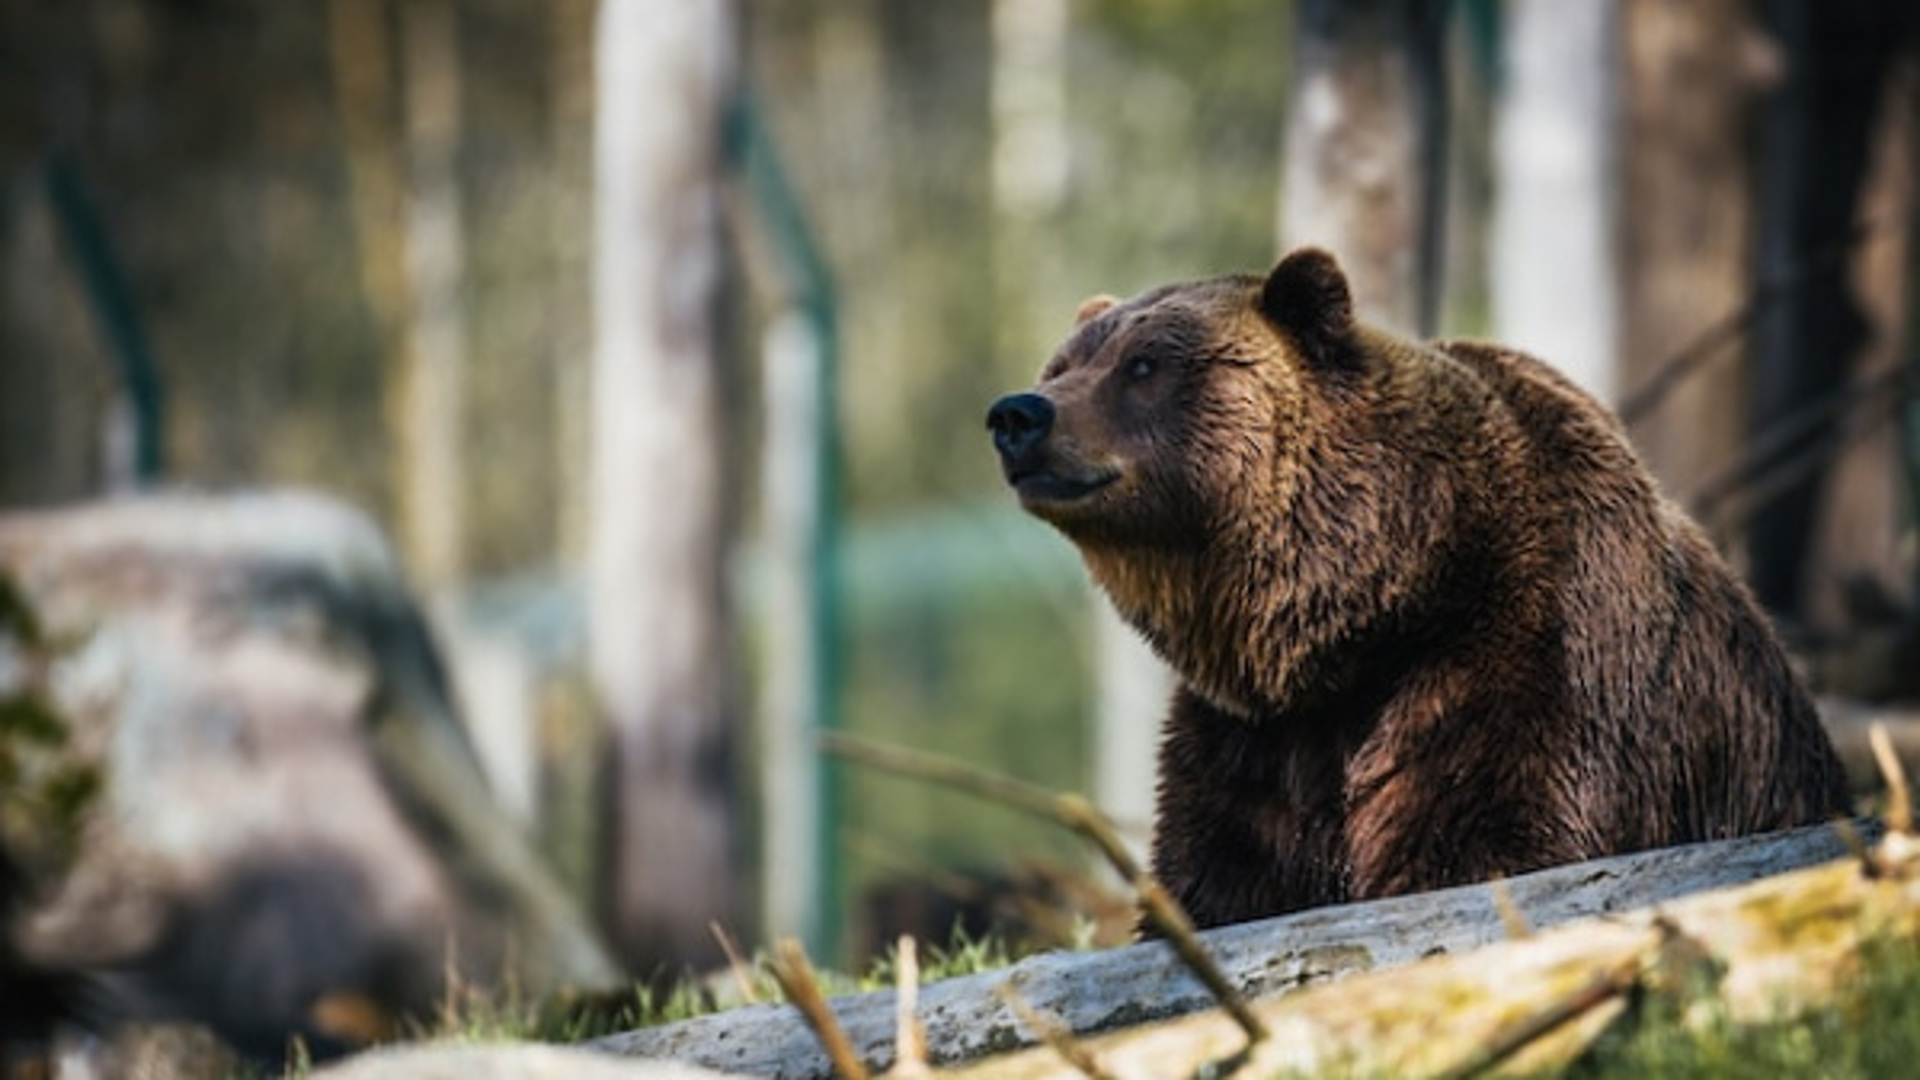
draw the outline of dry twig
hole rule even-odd
[[[847,1080],[868,1080],[869,1074],[864,1064],[855,1053],[851,1043],[821,994],[813,971],[798,940],[787,938],[780,941],[774,960],[768,966],[786,997],[802,1014],[839,1074]]]
[[[1682,1024],[1748,1024],[1790,1017],[1841,1000],[1865,950],[1875,942],[1920,940],[1920,841],[1890,832],[1871,858],[1879,872],[1864,875],[1855,861],[1844,859],[1646,908],[1558,926],[1529,938],[1332,982],[1261,1002],[1258,1010],[1275,1035],[1252,1049],[1246,1068],[1251,1076],[1289,1073],[1461,1077],[1493,1071],[1552,1071],[1572,1061],[1628,1010],[1630,996],[1643,992],[1673,996]],[[1141,1075],[1187,1075],[1234,1033],[1225,1016],[1189,1016],[1108,1036],[1098,1044],[1101,1056]],[[1065,1078],[1067,1072],[1049,1054],[1003,1058],[970,1074]]]
[[[720,946],[728,962],[729,969],[745,1002],[751,1004],[761,1003],[761,996],[754,984],[751,967],[745,960],[731,936],[717,920],[711,920],[708,928]]]
[[[1608,1001],[1625,994],[1636,985],[1643,967],[1643,958],[1636,957],[1599,974],[1564,998],[1548,1001],[1536,1011],[1521,1016],[1495,1033],[1479,1052],[1445,1075],[1453,1077],[1478,1076],[1492,1069],[1538,1040]]]
[[[1088,1049],[1077,1041],[1066,1025],[1032,1005],[1011,983],[1003,983],[995,990],[998,997],[1034,1035],[1071,1067],[1089,1080],[1112,1080],[1111,1076]]]
[[[1876,722],[1870,729],[1869,739],[1877,763],[1888,787],[1889,797],[1886,818],[1889,829],[1895,833],[1911,834],[1913,830],[1912,804],[1905,772],[1892,745],[1890,736],[1884,724]]]
[[[924,1077],[930,1074],[925,1036],[916,1016],[919,973],[915,938],[903,934],[898,940],[895,957],[896,989],[896,1042],[895,1061],[887,1076],[900,1079]]]
[[[1916,395],[1910,371],[1904,368],[1894,368],[1835,390],[1801,407],[1756,436],[1734,461],[1714,473],[1680,500],[1702,518],[1723,529],[1736,526],[1856,441],[1898,418],[1902,406]]]
[[[1492,900],[1509,940],[1521,940],[1532,936],[1533,928],[1517,904],[1505,879],[1496,877],[1489,884]]]

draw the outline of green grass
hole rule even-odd
[[[919,947],[916,956],[921,984],[1003,968],[1019,958],[1000,937],[989,935],[976,939],[957,928],[948,946]],[[861,991],[892,988],[897,984],[898,950],[890,949],[886,955],[875,960],[856,988]]]
[[[721,1010],[721,997],[701,982],[684,980],[663,988],[641,983],[616,992],[586,997],[566,996],[529,1002],[510,990],[497,995],[465,985],[453,988],[435,1017],[407,1026],[404,1041],[444,1040],[478,1042],[521,1041],[574,1042],[697,1017]],[[973,938],[957,930],[947,945],[922,946],[918,952],[919,982],[928,982],[1002,968],[1020,957],[997,937]],[[858,975],[824,969],[815,972],[823,994],[832,997],[894,987],[897,981],[898,953],[891,949]],[[763,955],[755,955],[744,975],[750,981],[754,1001],[783,1000]],[[738,1000],[734,976],[729,976],[728,994]]]
[[[511,993],[494,995],[475,988],[458,988],[450,995],[437,1016],[410,1026],[402,1041],[429,1041],[444,1040],[474,1042],[528,1041],[566,1043],[583,1041],[639,1028],[685,1020],[717,1011],[716,997],[698,982],[680,981],[664,988],[638,982],[624,989],[587,996],[564,995],[531,1002]]]
[[[1721,1015],[1693,1028],[1680,1023],[1678,1006],[1657,1000],[1644,1001],[1638,1014],[1603,1038],[1593,1052],[1562,1075],[1577,1080],[1609,1080],[1628,1077],[1693,1078],[1775,1077],[1870,1078],[1920,1076],[1920,947],[1910,943],[1880,943],[1863,953],[1859,970],[1838,1001],[1793,1019],[1758,1025],[1736,1025]]]

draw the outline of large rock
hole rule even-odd
[[[493,805],[458,719],[438,652],[381,536],[363,516],[315,495],[265,494],[236,497],[164,496],[0,517],[0,573],[12,577],[58,646],[43,681],[71,729],[69,752],[102,765],[105,787],[84,825],[80,853],[21,931],[23,949],[42,964],[97,973],[117,1009],[135,1017],[186,1016],[204,1021],[242,1049],[277,1058],[291,1032],[323,1051],[374,1034],[387,1020],[429,1008],[442,994],[447,971],[485,987],[512,976],[520,993],[612,985],[618,974],[598,940],[510,822]],[[33,665],[0,663],[0,682],[33,678]]]

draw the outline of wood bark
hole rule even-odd
[[[1046,953],[1001,970],[928,984],[919,995],[931,1060],[949,1064],[1032,1044],[1035,1039],[999,996],[1006,987],[1077,1035],[1208,1009],[1216,1003],[1163,943],[1145,943],[1097,953]],[[1205,932],[1202,937],[1235,985],[1254,998],[1283,994],[1335,977],[1404,965],[1439,951],[1458,953],[1507,938],[1493,886],[1482,885],[1311,911]],[[1849,849],[1833,828],[1818,828],[1628,855],[1514,877],[1504,888],[1529,925],[1544,927],[1587,916],[1625,911],[1837,858]],[[673,1059],[719,1069],[782,1078],[829,1076],[829,1062],[794,1008],[767,1004],[606,1038],[593,1045],[614,1053]],[[859,1055],[876,1070],[891,1063],[895,1028],[892,991],[836,999],[831,1005]]]
[[[1761,6],[1767,28],[1783,50],[1784,77],[1765,101],[1758,127],[1758,182],[1757,275],[1761,282],[1793,280],[1756,319],[1748,410],[1751,434],[1758,439],[1771,434],[1808,404],[1839,391],[1851,379],[1897,360],[1885,346],[1871,354],[1874,327],[1847,270],[1861,265],[1876,237],[1860,228],[1899,234],[1904,206],[1884,222],[1863,222],[1859,212],[1874,156],[1874,141],[1894,62],[1917,20],[1907,5],[1852,0],[1815,4],[1770,0]],[[1864,417],[1858,408],[1851,417],[1829,416],[1775,445],[1769,467],[1804,458],[1810,466],[1777,485],[1746,522],[1750,581],[1759,600],[1778,614],[1799,619],[1808,615],[1810,593],[1831,586],[1832,567],[1812,562],[1825,491],[1842,431]],[[1877,468],[1885,481],[1874,503],[1891,503],[1894,456],[1884,444]],[[1881,515],[1871,532],[1889,532],[1895,525]],[[1891,539],[1868,535],[1865,543]]]
[[[1361,977],[1262,1005],[1255,1011],[1273,1034],[1252,1046],[1219,1011],[1089,1041],[1078,1048],[1115,1078],[1199,1075],[1222,1068],[1252,1075],[1385,1075],[1411,1077],[1458,1077],[1485,1074],[1532,1075],[1566,1067],[1636,1001],[1656,996],[1671,1004],[1682,1024],[1751,1023],[1787,1018],[1816,1005],[1838,1003],[1865,949],[1877,943],[1912,943],[1920,934],[1920,847],[1911,834],[1898,833],[1867,857],[1854,857],[1640,911],[1590,920],[1459,956],[1438,957],[1401,971]],[[1079,1078],[1083,1071],[1046,1052],[1033,1051],[981,1063],[956,1075]]]
[[[551,136],[550,193],[549,301],[556,316],[551,320],[550,357],[554,387],[553,435],[555,442],[557,520],[554,529],[554,545],[559,563],[576,571],[584,566],[588,547],[590,408],[591,399],[590,254],[592,247],[593,59],[595,8],[594,0],[553,0],[548,6],[553,87],[549,116]]]
[[[724,695],[725,603],[722,579],[727,548],[718,352],[714,314],[722,272],[720,221],[721,116],[735,77],[734,12],[725,0],[604,4],[598,21],[597,78],[595,316],[590,643],[593,678],[610,727],[606,913],[617,949],[628,962],[651,972],[720,961],[707,924],[739,925],[731,724]]]
[[[1437,322],[1444,159],[1446,85],[1441,73],[1446,4],[1431,0],[1308,0],[1299,5],[1294,87],[1288,99],[1278,237],[1281,250],[1311,244],[1328,248],[1342,263],[1352,284],[1357,312],[1406,333],[1429,335]]]
[[[457,164],[461,127],[460,56],[456,12],[449,0],[409,0],[400,7],[404,64],[405,137],[408,176],[404,235],[409,304],[406,321],[406,350],[398,403],[402,462],[399,532],[406,542],[411,571],[430,595],[447,591],[463,578],[465,499],[461,416],[466,392],[467,353],[463,301],[464,241]]]
[[[1632,397],[1709,327],[1741,306],[1748,296],[1750,241],[1753,219],[1746,141],[1760,92],[1777,75],[1778,57],[1755,29],[1747,0],[1709,0],[1683,5],[1656,0],[1621,0],[1622,111],[1619,136],[1623,185],[1619,214],[1620,376],[1625,396]],[[1625,416],[1636,449],[1668,492],[1684,497],[1738,453],[1746,431],[1737,407],[1746,386],[1743,350],[1731,345],[1715,351],[1645,414]]]
[[[1044,357],[1068,326],[1070,313],[1081,299],[1068,285],[1056,237],[1058,218],[1069,189],[1072,134],[1068,98],[1068,47],[1072,14],[1066,0],[996,0],[992,7],[992,190],[996,223],[994,269],[1000,348],[1010,355]],[[1158,729],[1175,681],[1169,668],[1102,597],[1094,596],[1089,614],[1094,651],[1094,793],[1098,803],[1123,821],[1143,823],[1151,819]],[[1138,835],[1143,856],[1145,833]]]
[[[332,0],[329,10],[330,45],[337,108],[345,142],[362,289],[386,359],[385,411],[394,454],[391,482],[398,543],[410,571],[430,590],[446,588],[458,578],[462,561],[459,523],[463,513],[458,420],[465,352],[459,296],[462,249],[458,191],[454,169],[459,127],[458,54],[452,8],[440,0],[409,6],[401,29],[405,83],[396,87],[393,37],[384,0]],[[405,130],[396,131],[396,104]]]
[[[1864,584],[1913,616],[1915,569],[1908,528],[1920,509],[1913,481],[1917,471],[1909,450],[1913,423],[1911,375],[1886,400],[1864,406],[1845,427],[1822,492],[1810,544],[1811,569],[1802,613],[1814,627],[1855,635],[1873,629],[1874,615],[1847,601]],[[1889,77],[1856,219],[1873,229],[1850,262],[1848,282],[1866,319],[1867,336],[1855,365],[1855,380],[1873,380],[1911,368],[1916,355],[1915,316],[1920,310],[1915,289],[1916,169],[1920,152],[1920,49],[1909,49]],[[1907,667],[1897,659],[1889,667]]]
[[[19,184],[10,192],[5,220],[0,223],[0,506],[42,506],[75,500],[99,489],[104,472],[103,449],[98,438],[103,396],[94,382],[111,364],[89,328],[77,283],[65,272],[53,210],[37,185]]]

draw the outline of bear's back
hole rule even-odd
[[[1619,794],[1591,808],[1620,850],[1733,835],[1820,820],[1845,810],[1844,778],[1811,702],[1760,608],[1702,531],[1679,507],[1664,498],[1632,449],[1616,416],[1557,370],[1529,355],[1493,345],[1450,342],[1436,346],[1482,381],[1504,404],[1527,443],[1528,492],[1545,500],[1555,558],[1546,579],[1557,607],[1568,704],[1607,743],[1667,748],[1665,754],[1602,755],[1591,763],[1589,791]]]

